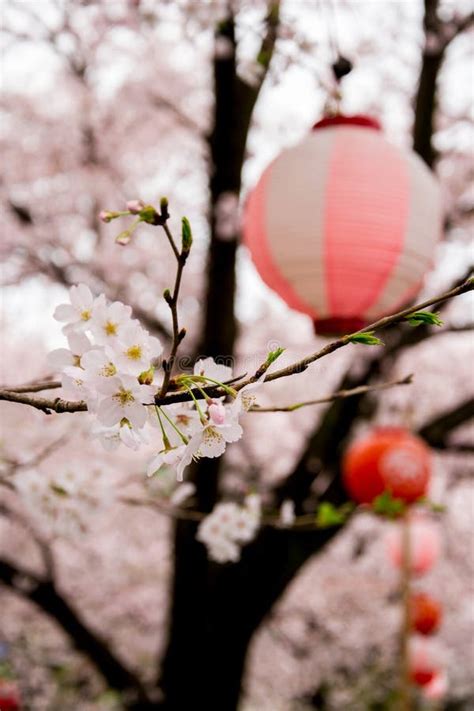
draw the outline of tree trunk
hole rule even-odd
[[[255,631],[301,567],[311,556],[320,552],[339,529],[307,532],[264,529],[253,543],[243,549],[241,563],[224,566],[208,562],[204,546],[195,540],[196,524],[180,520],[175,526],[174,573],[169,639],[161,670],[161,686],[165,700],[159,707],[164,711],[189,711],[202,708],[208,711],[235,711],[238,706],[248,646]],[[215,209],[221,195],[226,192],[239,193],[247,134],[258,91],[242,83],[236,75],[234,22],[232,18],[220,25],[218,33],[229,40],[235,50],[226,57],[215,61],[215,94],[214,127],[209,142],[211,156],[210,203],[211,241],[209,255],[203,336],[200,346],[200,354],[229,357],[232,353],[236,336],[236,325],[234,309],[236,237],[229,241],[222,241],[216,231]],[[329,471],[335,477],[324,498],[337,504],[344,496],[338,475],[340,444],[349,434],[360,413],[361,397],[330,406],[294,470],[276,493],[278,501],[290,494],[300,507],[318,471]],[[441,65],[425,55],[421,72],[415,124],[415,148],[429,165],[433,160],[431,138],[437,74]],[[221,460],[202,460],[194,470],[198,509],[209,512],[217,499]],[[270,13],[264,45],[271,57],[278,17]],[[373,363],[367,368],[367,377],[372,376],[381,364]],[[432,12],[438,0],[427,0],[427,11]]]
[[[315,532],[295,532],[271,529],[263,530],[256,541],[243,550],[241,563],[222,566],[207,561],[204,547],[195,540],[195,524],[187,521],[179,521],[176,528],[177,543],[188,546],[187,555],[176,559],[175,586],[173,604],[173,632],[162,669],[162,689],[166,700],[159,708],[165,711],[184,711],[203,708],[207,711],[233,711],[237,709],[241,691],[241,683],[249,643],[255,631],[300,567],[311,555],[321,549],[334,534],[335,529]]]

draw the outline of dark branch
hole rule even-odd
[[[39,577],[29,570],[16,566],[6,560],[0,560],[0,582],[16,593],[32,602],[55,621],[67,634],[75,647],[86,655],[104,678],[110,687],[125,693],[132,698],[146,700],[146,695],[140,680],[133,674],[113,655],[105,641],[100,636],[89,629],[78,614],[61,595],[56,588],[52,580]]]
[[[433,448],[444,449],[451,447],[448,440],[450,434],[453,430],[472,419],[474,416],[474,398],[470,398],[446,412],[440,414],[420,428],[419,433]]]

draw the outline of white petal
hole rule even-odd
[[[135,402],[126,405],[124,409],[125,415],[129,420],[133,427],[140,428],[144,426],[147,419],[147,412],[145,407],[139,403]]]
[[[211,458],[220,456],[224,453],[226,446],[226,441],[220,431],[214,427],[207,427],[204,431],[204,437],[199,449],[201,456]]]
[[[220,382],[224,382],[232,378],[232,368],[223,365],[215,363],[214,359],[210,357],[197,361],[194,367],[194,374],[198,375],[202,375],[202,374]]]
[[[92,306],[94,298],[90,289],[86,285],[81,283],[77,285],[76,290],[74,294],[74,300],[77,300],[79,307],[90,309]],[[75,304],[71,295],[71,303]]]
[[[85,353],[91,349],[92,345],[88,337],[84,333],[78,332],[73,332],[68,336],[68,340],[69,346],[72,352],[77,355],[81,356]]]
[[[81,364],[84,368],[97,370],[101,368],[108,364],[109,360],[103,351],[97,349],[93,349],[88,351],[82,356],[81,360]]]
[[[234,423],[229,425],[225,425],[219,428],[219,432],[221,433],[224,438],[226,442],[230,443],[238,441],[243,435],[243,430],[239,423]]]
[[[47,357],[48,363],[54,368],[61,368],[65,366],[72,366],[74,363],[74,359],[73,355],[70,350],[64,348],[60,348],[50,352]]]
[[[73,321],[78,319],[78,315],[76,310],[69,304],[62,304],[57,306],[53,314],[53,318],[61,322],[68,322]]]
[[[120,421],[124,415],[123,410],[114,398],[106,398],[101,403],[98,410],[98,417],[99,421],[108,426],[112,426],[120,422]]]
[[[154,337],[150,337],[149,340],[149,344],[150,348],[151,358],[157,358],[163,351],[163,347],[161,343],[158,338]]]
[[[147,476],[151,476],[157,472],[161,467],[163,464],[163,454],[159,453],[154,459],[149,462],[147,469]]]

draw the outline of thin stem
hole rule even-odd
[[[181,431],[177,426],[175,422],[168,416],[165,410],[161,407],[158,408],[163,415],[174,429],[177,433],[183,442],[184,444],[188,444],[188,439]]]
[[[162,225],[162,226],[165,233],[167,237],[173,252],[178,262],[180,261],[180,253],[177,247],[171,232],[166,222]]]
[[[165,449],[170,449],[171,447],[169,440],[165,431],[164,428],[160,413],[160,409],[159,407],[155,405],[155,409],[162,434],[163,442]]]
[[[201,423],[204,424],[206,423],[206,419],[197,399],[194,394],[193,389],[185,382],[182,383],[191,396],[193,400],[200,417]]]
[[[237,394],[236,390],[221,382],[207,376],[194,375],[190,377],[191,382],[194,380],[200,380],[206,382],[210,382],[216,385],[224,390],[228,394],[232,397],[235,398]],[[199,388],[201,392],[203,392],[205,397],[207,397],[206,393],[200,388]]]
[[[308,406],[327,403],[339,399],[343,399],[371,392],[379,391],[402,385],[407,385],[412,383],[413,375],[411,374],[404,378],[379,384],[355,387],[355,388],[337,391],[331,395],[286,406],[264,407],[259,407],[257,404],[250,408],[249,412],[259,412],[263,413],[278,412],[292,412]]]
[[[172,344],[169,356],[163,364],[164,372],[164,377],[160,393],[161,399],[166,395],[169,385],[172,371],[177,352],[179,345],[183,338],[183,334],[180,332],[177,305],[183,270],[188,256],[188,252],[183,252],[179,253],[166,223],[162,226],[170,241],[170,243],[177,259],[177,268],[174,288],[172,296],[167,302],[170,308],[172,316]]]
[[[411,683],[410,674],[409,643],[411,627],[410,610],[411,557],[410,526],[408,515],[406,515],[401,519],[402,533],[402,562],[400,576],[400,582],[402,601],[402,615],[400,649],[400,711],[411,711],[412,706],[411,701]]]

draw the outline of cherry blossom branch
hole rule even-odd
[[[50,400],[43,398],[35,398],[21,392],[15,392],[7,390],[0,390],[0,400],[23,404],[31,406],[47,414],[54,412],[59,413],[72,413],[82,411],[87,411],[87,406],[85,402],[81,401],[75,402],[62,400],[60,397],[54,400]]]
[[[55,413],[72,413],[88,410],[86,403],[82,401],[77,402],[67,401],[61,399],[49,400],[42,398],[35,398],[23,393],[23,391],[0,390],[0,401],[2,400],[29,405],[48,414]],[[248,411],[252,412],[290,412],[305,406],[329,402],[338,399],[347,398],[373,391],[382,390],[401,385],[409,385],[412,381],[413,375],[411,374],[402,379],[371,386],[361,386],[351,389],[336,392],[332,395],[286,407],[264,408],[255,406]],[[196,399],[205,397],[203,393],[210,394],[220,391],[220,386],[211,388],[191,389]],[[157,397],[157,403],[166,404],[176,401],[172,395],[164,399]],[[183,401],[192,400],[189,392],[182,394],[189,396],[178,400]]]
[[[249,412],[259,412],[263,413],[278,412],[292,412],[307,406],[327,403],[336,400],[364,394],[371,392],[385,390],[396,386],[412,384],[413,374],[410,374],[402,379],[395,380],[373,385],[359,386],[351,389],[341,390],[325,397],[306,401],[287,406],[273,407],[260,407],[256,405],[250,408]]]
[[[474,279],[472,278],[462,284],[442,294],[388,316],[384,317],[352,334],[341,337],[331,342],[318,351],[282,369],[273,372],[267,375],[264,382],[268,382],[300,373],[305,371],[310,364],[351,343],[354,336],[370,332],[374,332],[395,324],[405,321],[410,315],[473,290],[474,286]],[[84,411],[88,409],[84,402],[70,402],[59,399],[51,400],[40,398],[35,398],[5,389],[0,391],[0,400],[4,400],[29,405],[43,411],[48,414],[53,411],[58,413]],[[155,397],[155,404],[160,406],[189,401],[193,399],[189,392],[178,392],[164,396],[159,395]],[[197,389],[193,394],[197,399],[201,399],[205,396],[212,397],[225,395],[224,391],[218,385],[209,388]],[[253,376],[232,386],[237,392],[247,385],[256,381],[262,372],[263,364]]]

